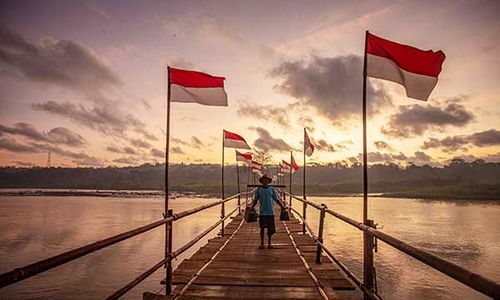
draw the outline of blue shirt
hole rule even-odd
[[[268,188],[258,187],[257,190],[256,189],[254,200],[258,200],[260,203],[260,210],[259,215],[264,216],[273,216],[274,214],[273,208],[275,200],[276,201],[278,201],[278,197],[276,192],[274,188],[269,186]]]

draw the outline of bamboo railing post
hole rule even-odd
[[[167,253],[166,262],[166,295],[170,295],[172,291],[172,254],[173,250],[172,250],[173,228],[173,222],[171,223],[167,223],[168,233]],[[173,210],[169,209],[167,213],[167,217],[169,217],[173,216]]]
[[[323,244],[323,232],[324,226],[325,212],[327,208],[327,206],[323,204],[321,204],[321,208],[319,221],[318,238],[318,242],[322,244]],[[321,261],[322,248],[319,244],[317,247],[316,256],[316,263],[320,265]]]
[[[220,217],[222,220],[224,220],[225,216],[225,203],[222,203],[221,210],[221,215]],[[221,223],[221,236],[224,237],[224,221],[223,221]]]
[[[303,234],[306,234],[306,215],[307,203],[305,202],[303,202],[303,215],[302,213],[303,219],[303,226],[302,230]],[[304,199],[306,199],[305,197],[304,195]]]
[[[364,232],[364,259],[363,263],[364,277],[364,283],[365,287],[369,290],[373,290],[374,286],[374,267],[373,258],[374,238],[365,231]],[[374,220],[367,219],[366,225],[373,227],[374,225]],[[366,293],[364,296],[365,299],[370,299]]]

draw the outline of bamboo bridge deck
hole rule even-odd
[[[236,216],[225,228],[224,238],[219,236],[212,239],[188,259],[184,260],[173,273],[172,283],[175,287],[171,296],[158,295],[147,292],[143,295],[143,300],[162,299],[296,299],[338,299],[342,298],[357,299],[362,297],[340,270],[337,265],[332,264],[328,258],[323,255],[321,264],[316,264],[316,244],[311,236],[302,234],[302,224],[292,216],[290,221],[283,222],[276,216],[276,233],[273,237],[273,249],[258,249],[260,242],[258,222],[252,223],[247,223],[243,221],[241,216]]]

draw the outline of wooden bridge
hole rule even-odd
[[[260,242],[258,223],[245,223],[241,216],[237,216],[225,227],[225,235],[211,239],[190,258],[183,261],[173,273],[172,284],[177,285],[171,296],[161,296],[145,292],[143,299],[149,300],[156,299],[312,299],[339,299],[337,292],[347,290],[361,298],[361,294],[354,292],[355,287],[342,273],[338,266],[334,265],[326,256],[320,257],[322,263],[316,263],[317,246],[315,241],[309,234],[303,234],[303,225],[293,216],[290,221],[281,221],[275,215],[276,233],[273,237],[273,249],[258,249]]]
[[[500,284],[405,242],[376,229],[371,219],[367,224],[349,218],[321,205],[285,192],[289,200],[290,208],[300,220],[293,218],[285,223],[276,219],[277,231],[273,238],[275,249],[257,249],[260,242],[258,223],[245,223],[242,219],[241,208],[246,204],[240,202],[244,196],[248,199],[251,192],[242,193],[175,214],[169,209],[162,219],[145,225],[12,270],[0,275],[0,288],[14,284],[123,241],[162,226],[165,228],[165,256],[145,271],[110,295],[105,299],[118,299],[162,267],[165,267],[165,295],[144,293],[143,299],[343,299],[382,299],[377,290],[376,278],[374,277],[373,250],[377,239],[436,270],[494,299],[500,299]],[[323,230],[324,220],[328,216],[341,220],[364,233],[363,280],[352,272],[323,244]],[[219,220],[184,245],[174,251],[172,247],[172,228],[176,221],[219,205],[221,206],[221,216]],[[196,244],[205,236],[217,228],[221,229],[220,236],[210,240],[189,259],[183,261],[173,273],[171,261]],[[307,221],[307,207],[319,210],[320,214],[317,235],[310,227]],[[225,203],[237,199],[237,207],[226,214]],[[297,211],[297,205],[292,206],[292,198],[302,204],[302,212]],[[231,222],[224,227],[225,221],[231,218]]]

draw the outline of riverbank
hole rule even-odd
[[[163,198],[165,194],[163,191],[144,191],[122,190],[53,190],[35,189],[31,190],[27,189],[25,190],[0,190],[0,196],[51,196],[58,197],[81,196],[104,197],[133,198],[156,197]],[[211,195],[192,192],[172,192],[170,195],[170,199],[181,198],[179,197],[188,198],[208,198],[212,197]]]
[[[500,201],[500,184],[478,184],[470,185],[456,186],[458,185],[425,187],[415,190],[395,191],[370,193],[369,197],[400,198],[405,198],[431,200],[487,200]],[[164,198],[164,191],[152,190],[109,190],[87,189],[0,189],[0,196],[53,196],[58,197],[81,196],[106,197],[134,198],[155,197]],[[216,198],[220,197],[220,189],[204,189],[197,185],[196,188],[191,187],[186,189],[176,190],[170,193],[170,200],[181,197],[186,198]],[[307,195],[311,197],[362,197],[362,194],[358,192],[347,192],[343,193],[335,192],[318,192],[314,189],[308,189]],[[300,192],[294,191],[300,197],[302,190],[300,186]],[[236,193],[232,191],[227,195]]]

